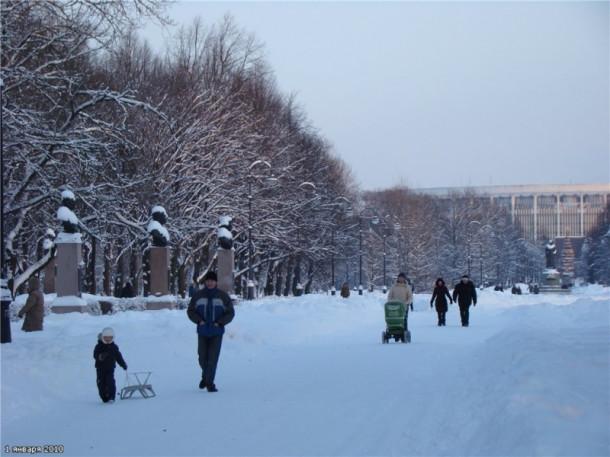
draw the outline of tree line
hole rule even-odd
[[[457,277],[466,271],[495,280],[515,280],[535,276],[540,248],[523,243],[503,211],[466,194],[444,200],[418,195],[403,187],[377,192],[360,192],[349,169],[326,139],[311,125],[294,95],[280,92],[257,37],[240,29],[229,15],[209,26],[196,17],[190,26],[179,29],[163,52],[154,52],[136,31],[147,21],[166,23],[167,0],[142,0],[103,2],[79,0],[6,0],[1,3],[3,196],[3,277],[11,277],[14,291],[47,260],[42,241],[61,226],[57,215],[63,189],[72,191],[78,197],[75,210],[83,238],[86,292],[112,295],[128,277],[140,293],[147,294],[147,251],[150,241],[146,228],[153,205],[167,209],[171,251],[170,290],[183,295],[191,281],[215,266],[217,224],[221,215],[233,218],[237,294],[242,291],[251,268],[260,294],[284,295],[325,289],[345,280],[353,283],[355,270],[378,288],[399,270],[406,270],[414,280],[430,288],[436,276]],[[597,262],[595,275],[609,273]],[[373,212],[380,223],[372,224]]]

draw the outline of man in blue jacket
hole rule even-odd
[[[197,324],[199,364],[202,370],[202,377],[199,385],[200,389],[207,388],[208,392],[218,392],[214,383],[215,375],[220,353],[223,335],[225,331],[224,327],[233,320],[235,313],[232,301],[227,293],[217,288],[217,273],[209,271],[205,276],[205,288],[195,292],[190,301],[187,311],[187,315],[191,321]]]

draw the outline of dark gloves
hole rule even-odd
[[[126,363],[122,368],[123,368],[126,372],[128,368]]]
[[[433,308],[433,305],[431,301],[430,306],[430,308]]]
[[[411,302],[410,307],[411,311],[413,311],[413,305]]]

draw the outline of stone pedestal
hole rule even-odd
[[[54,276],[55,290],[57,297],[51,304],[52,313],[87,312],[87,302],[81,298],[82,294],[82,276],[84,272],[84,265],[82,259],[82,246],[81,235],[78,233],[72,233],[60,232],[55,241],[57,249],[54,265]]]
[[[169,276],[170,252],[168,247],[151,247],[149,251],[150,265],[150,295],[161,296],[169,294]]]
[[[174,297],[169,295],[157,297],[148,296],[146,302],[146,309],[149,310],[174,309],[176,302]]]
[[[76,296],[64,296],[62,297],[57,297],[51,304],[51,309],[53,313],[60,314],[75,312],[87,313],[88,307],[86,300]]]
[[[233,274],[234,270],[234,251],[231,249],[219,249],[217,252],[217,265],[218,287],[219,289],[224,291],[229,294],[234,294],[234,278]]]
[[[55,268],[56,262],[54,257],[44,268],[44,273],[43,290],[45,294],[51,294],[56,293],[55,282]]]
[[[79,275],[79,268],[82,268],[82,243],[80,234],[70,234],[62,232],[57,237],[55,242],[57,249],[55,261],[55,289],[57,297],[70,296],[74,296],[81,297],[81,293]]]
[[[149,249],[150,273],[150,295],[147,299],[146,304],[148,310],[173,309],[175,302],[172,296],[169,295],[169,281],[170,249],[167,247],[158,247],[154,246]]]
[[[543,277],[542,282],[540,286],[540,293],[570,293],[571,289],[562,287],[562,282],[561,273],[557,270],[548,268],[543,271]]]

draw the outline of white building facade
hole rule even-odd
[[[608,220],[607,210],[610,204],[610,183],[596,184],[521,185],[511,186],[492,186],[461,188],[441,188],[416,190],[416,192],[430,195],[443,196],[467,191],[491,200],[496,205],[506,208],[510,213],[512,222],[520,227],[522,237],[532,243],[544,240],[559,238],[583,238]]]

